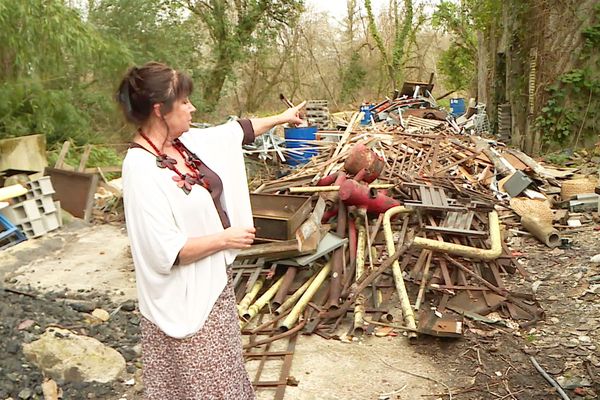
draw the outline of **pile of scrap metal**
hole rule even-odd
[[[264,242],[242,252],[234,268],[241,323],[248,332],[282,332],[267,339],[272,340],[298,332],[315,333],[328,338],[336,336],[342,323],[352,321],[349,335],[402,330],[411,339],[421,334],[456,337],[462,335],[465,319],[488,323],[506,323],[517,320],[523,328],[543,318],[543,312],[532,295],[512,292],[505,287],[501,276],[517,272],[526,275],[505,242],[509,235],[523,234],[523,229],[550,247],[565,245],[563,225],[552,224],[567,211],[552,210],[551,206],[575,206],[568,197],[585,193],[578,206],[586,208],[590,224],[598,215],[590,204],[594,182],[590,178],[576,180],[593,182],[567,194],[560,180],[573,177],[574,171],[543,166],[521,152],[507,149],[500,143],[475,136],[457,134],[450,124],[442,121],[434,127],[407,124],[405,128],[382,123],[356,127],[361,116],[354,115],[336,146],[319,154],[287,176],[263,183],[252,196],[257,237]],[[555,201],[562,187],[564,203]],[[394,322],[399,307],[402,321]]]

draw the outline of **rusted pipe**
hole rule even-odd
[[[363,224],[359,222],[358,227],[358,235],[356,261],[355,278],[356,282],[360,281],[361,276],[365,273],[364,269],[365,265],[366,230]],[[365,298],[360,292],[357,296],[354,308],[354,328],[353,333],[356,337],[364,332],[364,326],[365,308],[364,304]]]
[[[309,279],[286,300],[274,311],[274,315],[280,315],[292,307],[310,286],[316,277],[316,274],[313,274]]]
[[[280,307],[288,293],[290,287],[293,282],[297,272],[298,268],[293,266],[289,266],[286,271],[283,281],[280,287],[271,304],[274,309]]]
[[[243,317],[247,323],[254,318],[258,313],[270,300],[276,293],[282,284],[285,276],[281,276],[264,294],[257,299],[255,303],[250,306],[247,311],[243,315]]]
[[[376,193],[371,192],[368,186],[359,183],[353,180],[346,180],[341,186],[339,192],[339,198],[347,205],[353,205],[365,208],[368,212],[377,214],[386,212],[390,208],[399,206],[400,202],[381,193],[376,192]]]
[[[343,267],[344,247],[340,247],[334,251],[332,258],[331,271],[329,298],[327,303],[329,308],[337,308],[342,289]],[[347,207],[340,201],[338,211],[338,218],[336,232],[339,237],[344,237],[347,225]]]
[[[348,218],[348,228],[349,250],[349,256],[351,265],[356,262],[357,244],[357,231],[355,222],[353,218]]]
[[[250,342],[242,346],[244,350],[270,343],[288,336],[290,336],[299,331],[306,325],[306,319],[292,329],[286,330],[282,333],[277,335],[272,336],[262,340],[254,342]]]
[[[294,307],[290,313],[282,323],[279,329],[284,332],[290,330],[292,326],[296,323],[300,315],[317,291],[326,279],[331,269],[331,260],[320,271]]]
[[[328,186],[332,185],[335,181],[338,175],[338,173],[336,172],[320,179],[316,184],[316,186]]]
[[[378,268],[367,275],[363,275],[361,278],[361,282],[356,282],[349,288],[347,297],[343,304],[338,309],[326,311],[321,311],[319,315],[321,319],[325,320],[327,319],[340,317],[346,313],[355,300],[357,295],[376,279],[380,275],[385,271],[401,256],[405,253],[412,244],[413,240],[413,236],[411,232],[405,240],[399,241],[398,251],[394,255],[387,258]]]
[[[326,204],[326,208],[331,208],[333,204],[337,204],[339,195],[337,191],[329,191],[320,195],[325,200]],[[346,179],[346,174],[343,172],[338,172],[337,176],[333,186],[341,186]]]
[[[250,305],[262,287],[264,283],[264,277],[260,277],[254,284],[250,291],[246,294],[237,307],[239,316],[242,317],[247,310]]]
[[[547,246],[553,248],[558,246],[561,242],[560,237],[558,232],[552,225],[551,221],[543,221],[538,218],[528,216],[524,216],[521,218],[521,222],[524,228],[540,241]]]

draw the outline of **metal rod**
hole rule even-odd
[[[264,277],[262,277],[256,281],[250,291],[246,294],[237,307],[239,316],[242,317],[262,287],[264,283]]]
[[[358,233],[355,276],[357,283],[365,272],[364,270],[365,264],[365,249],[367,232],[364,225],[360,221],[357,225]],[[354,309],[354,327],[353,332],[355,336],[363,333],[364,329],[365,306],[364,305],[365,297],[359,293],[357,297]]]
[[[293,282],[297,272],[298,268],[293,266],[289,266],[286,271],[284,275],[284,280],[280,286],[278,291],[272,302],[272,306],[276,309],[280,307],[288,293],[290,287]]]
[[[433,253],[427,249],[427,258],[424,269],[422,275],[421,281],[418,294],[415,303],[415,311],[418,311],[424,296],[425,289],[427,285],[429,270],[432,258]]]
[[[288,189],[290,193],[313,193],[320,192],[339,191],[340,186],[333,185],[331,186],[319,186],[297,187],[291,187]],[[396,185],[390,184],[371,184],[367,187],[375,189],[389,189],[394,187]]]
[[[290,309],[308,288],[312,283],[316,277],[316,274],[313,274],[303,285],[282,304],[274,311],[275,315],[283,314],[286,310]]]
[[[328,308],[337,308],[338,306],[342,288],[343,258],[345,255],[344,248],[342,247],[335,250],[332,257],[331,270],[330,290],[329,293]],[[346,234],[347,218],[347,209],[345,205],[342,201],[339,201],[338,216],[336,232],[341,238]]]
[[[279,329],[284,332],[290,330],[295,323],[306,306],[326,279],[331,269],[331,261],[329,261],[321,270],[302,296],[298,302],[287,317],[282,323]]]
[[[255,303],[250,306],[247,311],[243,314],[243,318],[248,322],[254,318],[258,313],[270,300],[276,293],[284,280],[284,276],[281,276],[264,294],[257,299]]]

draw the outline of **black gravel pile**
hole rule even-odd
[[[37,340],[46,328],[53,326],[70,329],[75,333],[95,338],[104,344],[113,348],[121,353],[127,362],[127,371],[129,378],[141,365],[136,346],[140,338],[139,325],[140,320],[136,305],[132,300],[121,304],[113,304],[106,296],[80,292],[76,298],[70,294],[68,300],[65,292],[59,292],[42,294],[25,291],[28,295],[19,294],[0,288],[0,355],[0,399],[11,397],[16,400],[43,399],[41,384],[43,380],[42,372],[26,360],[22,350],[22,344]],[[63,391],[63,399],[105,399],[120,398],[119,394],[127,391],[124,382],[115,382],[107,384],[89,383],[58,383]],[[109,322],[93,323],[88,313],[97,307],[112,313]],[[33,319],[33,324],[22,322]]]

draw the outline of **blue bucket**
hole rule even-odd
[[[465,112],[465,99],[463,98],[451,98],[450,101],[451,114],[455,117],[462,116]]]
[[[313,144],[304,142],[301,140],[316,140],[316,134],[318,126],[314,125],[315,126],[287,128],[284,128],[284,136],[286,140],[286,148],[297,150],[297,152],[286,152],[286,163],[292,166],[301,165],[309,161],[311,157],[315,156],[318,153]]]

